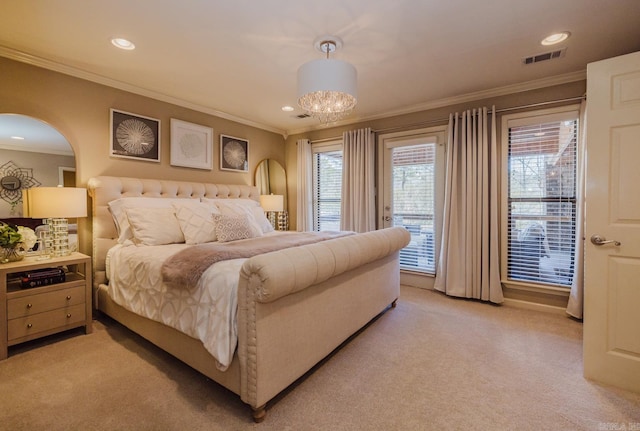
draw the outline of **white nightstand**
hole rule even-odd
[[[28,257],[20,261],[0,264],[0,360],[8,358],[8,347],[17,344],[73,328],[84,326],[87,334],[92,332],[91,271],[91,257],[80,253],[73,253],[68,256],[39,260],[35,257]],[[64,282],[31,288],[21,288],[19,275],[27,271],[60,266],[66,266],[68,271]]]

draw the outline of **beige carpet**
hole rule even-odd
[[[95,321],[93,335],[76,331],[11,348],[9,359],[0,362],[0,429],[5,430],[425,430],[567,430],[640,429],[640,395],[596,384],[582,378],[582,324],[561,316],[449,298],[435,292],[403,287],[398,307],[387,312],[269,406],[266,420],[261,424],[251,423],[250,410],[235,396],[107,318]]]

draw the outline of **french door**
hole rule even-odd
[[[382,189],[379,212],[382,216],[381,223],[382,227],[399,226],[405,227],[411,234],[411,243],[400,251],[400,269],[419,273],[434,274],[435,272],[439,242],[444,184],[444,141],[445,131],[444,127],[440,127],[404,133],[381,135],[379,139],[381,162],[379,167],[382,179]]]

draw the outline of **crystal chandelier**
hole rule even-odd
[[[317,40],[314,45],[320,51],[326,54],[326,59],[313,60],[302,65],[298,70],[298,105],[310,115],[318,119],[322,123],[329,123],[337,121],[346,116],[352,111],[356,104],[357,71],[354,66],[346,62],[329,58],[329,54],[335,51],[342,46],[341,40],[334,37],[324,37]]]

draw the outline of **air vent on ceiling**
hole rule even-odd
[[[302,119],[308,118],[312,115],[310,115],[306,113],[302,113],[304,114],[295,115],[295,118]]]
[[[523,64],[527,65],[536,63],[546,61],[563,57],[567,48],[557,50],[530,56],[522,59]]]

